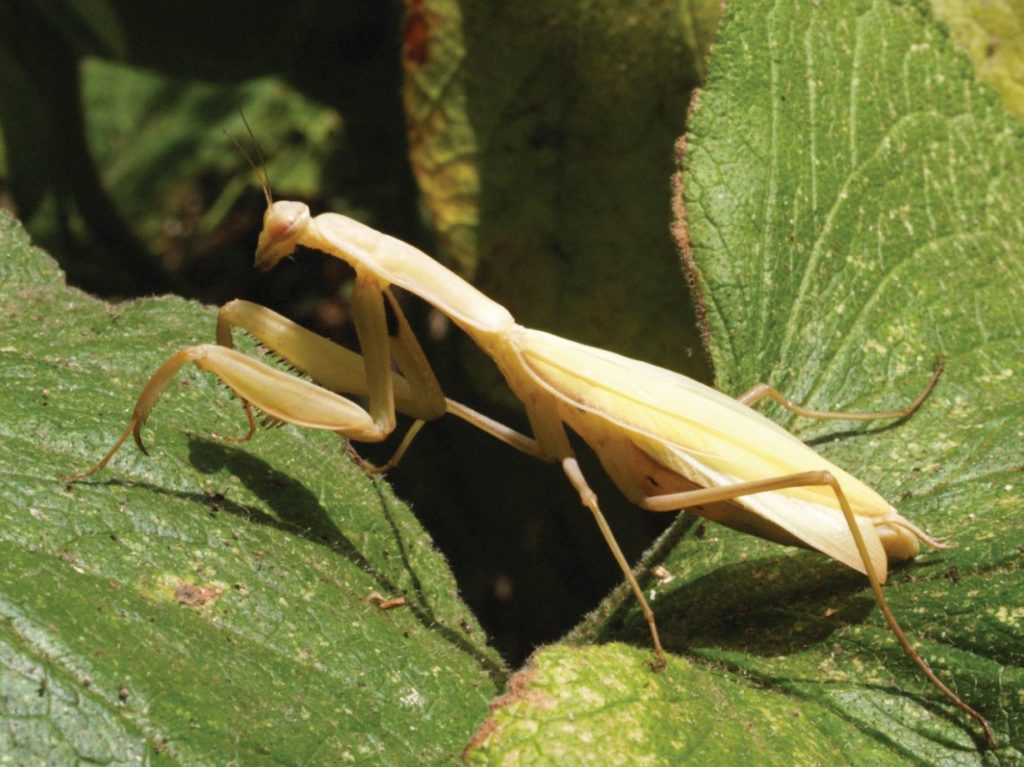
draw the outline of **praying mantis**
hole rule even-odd
[[[305,203],[273,200],[264,182],[267,205],[255,257],[256,268],[267,271],[300,246],[320,250],[353,266],[355,273],[351,310],[362,353],[334,344],[264,307],[238,299],[219,309],[215,343],[192,346],[173,354],[153,375],[142,390],[127,427],[107,453],[92,467],[67,479],[77,481],[103,469],[130,436],[145,453],[140,428],[170,381],[188,362],[215,375],[241,398],[249,421],[248,440],[256,430],[255,409],[274,421],[336,432],[351,441],[380,442],[395,431],[398,411],[415,419],[390,460],[376,471],[396,465],[424,423],[451,413],[523,453],[559,465],[596,522],[641,609],[652,637],[656,671],[667,663],[653,611],[605,519],[569,442],[568,428],[591,448],[623,495],[640,507],[652,511],[690,510],[713,521],[774,542],[816,550],[866,575],[878,606],[906,654],[951,703],[980,724],[990,744],[996,743],[989,722],[941,681],[905,636],[882,592],[890,561],[915,557],[920,541],[939,549],[949,547],[902,516],[873,489],[817,454],[800,440],[752,408],[767,397],[799,416],[864,420],[908,417],[926,400],[942,374],[942,357],[922,393],[906,407],[885,412],[845,413],[812,410],[797,405],[767,384],[758,384],[735,399],[677,373],[517,324],[509,311],[420,250],[341,214],[325,213],[313,217]],[[492,358],[525,409],[533,436],[522,434],[445,396],[392,290],[395,285],[417,295],[444,314]],[[235,328],[246,332],[309,377],[299,378],[240,353],[232,342]],[[366,408],[348,398],[346,394],[365,398]]]

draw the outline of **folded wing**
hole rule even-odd
[[[700,486],[715,487],[815,470],[827,470],[838,480],[854,511],[876,572],[884,582],[888,557],[875,527],[900,516],[877,492],[827,460],[774,422],[726,395],[680,374],[538,331],[524,330],[518,344],[524,363],[535,380],[563,402],[562,417],[571,428],[585,414],[602,419],[614,427],[614,433],[627,432],[631,441],[652,459]],[[783,529],[807,545],[859,571],[866,572],[835,495],[830,486],[795,488],[737,497],[734,504]],[[600,455],[601,445],[590,444]]]

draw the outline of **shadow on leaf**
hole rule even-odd
[[[864,592],[864,578],[857,573],[832,562],[823,562],[820,556],[810,552],[725,565],[660,597],[654,607],[666,649],[680,654],[695,646],[733,650],[761,656],[780,656],[794,653],[825,641],[837,630],[848,624],[861,622],[875,609],[871,595],[852,597]],[[639,645],[650,643],[646,624],[626,601],[608,623],[608,632]]]
[[[101,484],[132,485],[232,514],[252,523],[268,526],[326,547],[372,577],[383,594],[396,594],[402,592],[395,580],[364,554],[338,527],[313,493],[300,482],[246,451],[207,439],[189,436],[189,463],[200,472],[208,475],[223,470],[238,478],[250,492],[263,501],[267,510],[237,503],[226,497],[170,490],[150,483],[127,480],[109,480]],[[420,578],[408,556],[402,533],[384,495],[378,490],[380,509],[394,535],[394,544],[401,553],[401,562],[414,585],[416,596],[405,604],[424,628],[440,636],[459,651],[473,658],[498,687],[502,686],[507,678],[506,670],[474,646],[458,631],[443,625],[426,598]]]

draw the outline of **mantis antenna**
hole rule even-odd
[[[249,136],[252,147],[256,154],[257,163],[249,152],[227,129],[223,129],[224,134],[232,141],[245,158],[260,182],[268,207],[273,204],[270,181],[264,154],[247,119],[240,108],[239,114]]]

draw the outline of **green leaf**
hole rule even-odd
[[[910,519],[958,544],[952,551],[929,551],[892,573],[885,592],[896,615],[934,670],[992,722],[1001,746],[988,754],[978,725],[947,703],[907,659],[888,630],[861,576],[815,553],[788,550],[683,516],[640,567],[671,661],[665,676],[646,673],[641,662],[651,657],[646,625],[623,587],[573,636],[576,641],[628,640],[635,647],[542,651],[479,733],[470,754],[473,763],[507,763],[560,751],[585,764],[619,753],[630,764],[840,763],[859,764],[1020,764],[1024,747],[1024,485],[1021,468],[1024,283],[1024,131],[917,3],[824,1],[775,3],[768,15],[734,3],[723,23],[705,89],[698,95],[681,161],[679,233],[703,303],[706,337],[721,387],[734,394],[765,380],[811,408],[847,410],[884,409],[908,402],[925,384],[936,353],[946,356],[946,374],[923,408],[905,422],[851,423],[796,419],[777,408],[765,409],[826,455],[873,485]],[[647,570],[655,563],[666,568],[658,581]]]
[[[1007,107],[1015,112],[1019,117],[1024,118],[1024,0],[991,0],[969,3],[952,0],[930,0],[935,15],[947,23],[954,39],[967,53],[978,75],[997,89]]]
[[[495,702],[493,719],[477,734],[468,752],[468,764],[506,763],[485,752],[492,739],[500,741],[500,754],[534,755],[538,763],[619,765],[660,764],[736,765],[750,760],[759,765],[833,764],[855,758],[862,764],[877,764],[886,752],[877,746],[856,752],[819,735],[840,724],[836,715],[823,707],[780,695],[771,689],[753,687],[743,681],[677,657],[663,673],[651,673],[646,657],[629,646],[614,643],[579,649],[556,647],[539,653],[529,668],[511,679],[509,693]],[[754,709],[764,713],[755,719],[750,713]],[[500,721],[500,730],[490,728],[494,721]]]
[[[693,327],[678,319],[692,314],[669,233],[668,179],[672,150],[690,91],[704,74],[703,58],[718,16],[718,0],[647,0],[631,4],[627,13],[618,1],[534,0],[509,4],[462,0],[424,0],[407,19],[405,104],[409,116],[412,165],[442,245],[458,270],[496,300],[509,306],[522,324],[556,331],[570,338],[607,347],[653,362],[705,372]]]
[[[445,563],[408,509],[394,498],[387,486],[352,465],[336,435],[285,428],[262,431],[246,446],[233,446],[208,435],[244,431],[242,411],[210,377],[191,371],[181,374],[155,409],[143,434],[152,455],[148,459],[128,444],[105,471],[69,487],[58,476],[87,468],[114,442],[147,376],[173,351],[213,337],[214,311],[173,297],[110,306],[64,286],[62,275],[7,214],[0,214],[0,367],[4,373],[0,450],[0,753],[17,763],[309,764],[451,762],[480,721],[504,678],[503,666],[463,603]],[[372,594],[406,598],[407,605],[383,612],[370,599]]]

